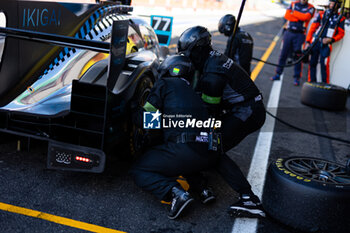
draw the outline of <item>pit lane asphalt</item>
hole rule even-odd
[[[128,165],[120,161],[113,162],[104,174],[95,174],[54,171],[45,169],[47,148],[45,143],[39,142],[35,143],[29,151],[16,152],[17,141],[15,137],[10,137],[5,135],[0,138],[0,202],[22,207],[122,231],[140,233],[148,232],[153,233],[210,232],[231,232],[234,220],[226,213],[227,207],[237,199],[237,194],[228,187],[217,173],[208,173],[210,182],[218,196],[217,202],[209,206],[204,206],[198,202],[194,203],[184,216],[176,220],[169,220],[166,216],[166,206],[160,203],[151,195],[140,190],[127,174]],[[300,127],[325,133],[326,127],[330,135],[349,139],[350,134],[349,125],[349,111],[335,113],[313,109],[303,106],[300,102],[300,95],[301,87],[293,87],[293,68],[286,68],[280,98],[278,115],[285,120]],[[350,147],[346,144],[300,133],[276,122],[269,160],[270,163],[280,157],[284,158],[292,156],[307,156],[331,159],[344,163]],[[83,230],[39,219],[0,210],[0,232],[84,232]],[[260,24],[249,25],[242,27],[253,36],[255,44],[254,57],[261,57],[283,24],[282,18]],[[241,144],[229,152],[230,157],[238,163],[245,174],[248,172],[258,134],[258,131],[247,137]],[[267,103],[272,84],[269,79],[274,73],[275,67],[265,65],[256,80],[257,85],[263,93],[265,105]],[[257,232],[262,233],[268,232],[285,233],[294,232],[290,229],[269,219],[259,221]],[[223,51],[226,43],[226,38],[214,32],[213,40],[214,48]],[[276,63],[280,50],[280,40],[268,60]],[[302,83],[307,75],[305,68]],[[171,43],[177,43],[175,38]]]

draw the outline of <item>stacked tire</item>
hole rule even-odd
[[[335,85],[324,83],[313,83],[307,82],[303,84],[301,92],[301,102],[306,105],[322,109],[334,111],[339,111],[344,109],[346,105],[347,97],[347,90],[341,87]]]

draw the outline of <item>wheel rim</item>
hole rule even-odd
[[[312,180],[318,182],[329,184],[344,185],[350,185],[350,176],[346,172],[345,167],[333,162],[318,159],[308,158],[295,158],[291,159],[288,159],[285,163],[286,168],[295,174]]]

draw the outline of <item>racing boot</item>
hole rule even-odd
[[[189,193],[180,188],[176,187],[173,187],[171,193],[172,191],[172,198],[171,207],[169,211],[168,218],[171,219],[176,219],[187,206],[194,200]]]
[[[208,204],[213,202],[217,199],[216,198],[211,188],[209,187],[207,187],[203,189],[200,194],[200,201],[204,204]]]
[[[266,215],[262,207],[261,203],[259,199],[256,195],[252,194],[242,194],[237,202],[233,204],[229,207],[228,213],[233,217],[239,217],[254,218],[265,217]]]
[[[275,81],[280,80],[280,74],[277,74],[269,79],[272,81]]]

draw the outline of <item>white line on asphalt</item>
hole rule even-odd
[[[261,129],[256,144],[254,153],[247,178],[252,187],[253,192],[261,199],[265,178],[270,151],[275,123],[275,119],[268,115],[267,114],[266,120],[264,125]],[[257,229],[258,219],[237,218],[234,223],[232,233],[255,233]],[[283,77],[281,74],[281,81],[274,81],[270,94],[268,103],[266,108],[274,115],[276,115],[277,111],[281,88]]]

